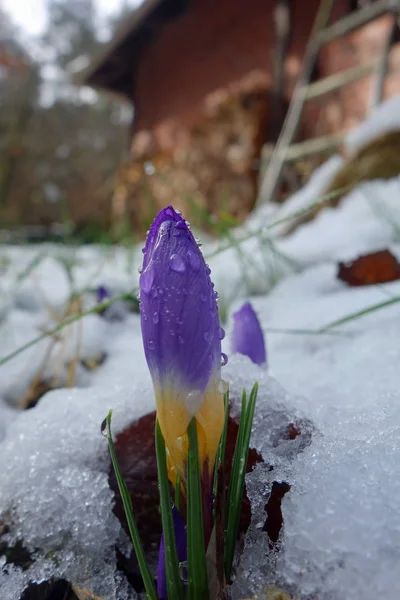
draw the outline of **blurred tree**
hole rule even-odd
[[[92,0],[50,0],[48,4],[48,25],[35,50],[37,64],[30,60],[23,74],[10,69],[0,71],[0,221],[3,225],[22,224],[48,224],[70,221],[80,225],[107,225],[114,182],[114,174],[127,145],[127,123],[130,119],[130,112],[127,107],[98,96],[91,90],[77,87],[71,82],[73,74],[85,65],[101,46],[98,36],[98,20]],[[6,32],[3,22],[0,31],[0,39],[17,40],[18,34],[8,22]]]

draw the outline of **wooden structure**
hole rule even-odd
[[[281,134],[275,147],[265,175],[262,180],[259,193],[259,201],[264,202],[272,200],[279,184],[285,162],[338,147],[343,138],[343,134],[332,135],[312,140],[311,142],[290,146],[298,130],[305,102],[328,94],[371,73],[376,73],[376,81],[371,94],[370,108],[374,108],[382,99],[384,82],[388,67],[388,60],[391,47],[395,40],[399,38],[399,30],[400,0],[382,0],[366,5],[354,13],[343,18],[329,27],[327,26],[332,10],[334,0],[322,0],[315,22],[303,63],[303,68],[298,80]],[[342,72],[310,84],[309,82],[314,65],[321,47],[358,29],[389,11],[391,23],[378,60],[346,69]]]
[[[146,0],[124,24],[109,45],[81,77],[83,83],[125,98],[134,104],[135,116],[132,132],[131,157],[118,174],[113,211],[117,217],[127,215],[137,228],[141,228],[159,206],[171,202],[195,216],[225,211],[240,219],[245,217],[254,205],[257,193],[258,175],[263,145],[276,142],[290,99],[299,97],[298,79],[307,86],[301,88],[300,116],[298,103],[296,123],[288,143],[321,135],[331,136],[331,142],[336,146],[343,129],[363,118],[367,109],[365,97],[355,106],[338,86],[337,81],[347,77],[352,101],[354,97],[354,79],[363,77],[363,84],[376,66],[376,50],[386,38],[392,22],[382,17],[373,31],[368,28],[357,38],[346,37],[337,41],[343,19],[357,20],[359,12],[356,0],[330,0],[329,13],[319,26],[318,52],[308,44],[321,4],[320,0],[307,0],[307,11],[302,0],[221,0]],[[379,6],[384,0],[374,0],[370,6]]]

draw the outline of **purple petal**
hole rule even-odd
[[[264,338],[261,327],[256,314],[253,309],[250,303],[245,303],[240,310],[234,313],[234,325],[232,335],[232,352],[242,354],[247,356],[256,364],[261,365],[265,364],[267,360]]]
[[[98,303],[100,303],[106,300],[111,298],[111,294],[108,288],[107,288],[103,285],[99,285],[96,291],[96,298]]]
[[[178,510],[174,506],[172,509],[173,521],[177,548],[178,560],[182,563],[187,561],[187,541],[185,524]],[[164,540],[164,535],[162,535],[160,543],[157,576],[157,592],[160,600],[168,600],[166,576]]]
[[[146,358],[154,382],[159,383],[167,377],[190,390],[204,391],[212,374],[220,372],[221,350],[221,337],[216,297],[210,277],[210,271],[192,234],[185,221],[170,205],[160,212],[151,226],[144,250],[143,270],[140,279],[140,305],[142,333]]]

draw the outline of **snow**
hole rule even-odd
[[[396,567],[400,557],[400,487],[399,304],[395,303],[339,327],[321,332],[328,324],[372,305],[400,297],[400,282],[351,288],[337,279],[337,262],[387,247],[400,258],[400,179],[365,183],[346,196],[337,208],[323,209],[314,220],[283,237],[281,228],[268,226],[316,200],[342,163],[335,156],[316,173],[310,182],[282,208],[261,208],[233,235],[238,245],[216,254],[217,244],[209,241],[203,248],[228,318],[223,350],[229,355],[232,314],[249,296],[267,337],[268,369],[255,366],[246,357],[232,356],[223,371],[236,406],[243,387],[249,391],[256,379],[260,386],[252,443],[265,458],[247,478],[247,490],[252,503],[252,522],[246,536],[232,591],[237,600],[260,594],[267,584],[276,584],[296,600],[360,600],[400,596]],[[0,582],[1,599],[18,600],[28,581],[41,581],[51,576],[63,577],[107,600],[135,598],[122,574],[116,575],[115,544],[127,544],[112,510],[114,499],[108,484],[108,449],[99,424],[113,407],[113,433],[155,408],[152,387],[142,348],[139,316],[121,309],[116,321],[93,314],[60,331],[50,351],[47,337],[0,366],[0,516],[11,524],[5,538],[10,544],[19,538],[35,556],[35,563],[26,571],[4,564]],[[131,251],[90,247],[73,249],[47,245],[39,248],[3,246],[1,266],[0,359],[6,356],[56,324],[75,292],[82,294],[83,309],[94,305],[96,285],[105,285],[115,295],[137,289],[140,246]],[[67,366],[72,359],[95,359],[105,354],[106,361],[93,372],[79,368],[74,387],[49,391],[34,408],[22,412],[15,408],[41,367],[47,378],[57,377],[65,386]],[[279,552],[270,551],[263,527],[266,517],[265,507],[273,481],[287,481],[292,487],[281,502],[284,522]],[[376,118],[353,134],[353,141],[382,131],[384,110],[376,109]],[[290,423],[299,427],[301,434],[292,441],[283,434]],[[385,109],[396,122],[395,101]]]
[[[396,96],[375,107],[369,118],[347,134],[344,144],[345,150],[352,153],[356,151],[377,137],[391,131],[400,130],[400,96]]]

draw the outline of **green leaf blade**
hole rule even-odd
[[[156,419],[156,429],[155,433],[156,445],[156,451],[158,474],[158,479],[160,494],[160,504],[163,534],[164,536],[164,551],[168,597],[178,600],[183,600],[184,596],[183,587],[183,583],[180,576],[179,565],[171,505],[167,466],[165,443],[161,431],[158,421]]]
[[[202,505],[202,499],[201,480],[199,464],[197,438],[197,427],[195,418],[193,418],[188,427],[188,434],[189,444],[187,464],[187,525],[188,547],[188,589],[187,600],[208,600],[209,597],[204,532]]]
[[[241,509],[242,505],[248,456],[251,433],[258,390],[258,383],[254,383],[248,402],[246,402],[246,394],[244,390],[242,400],[242,408],[240,419],[238,435],[233,460],[231,479],[229,487],[227,508],[225,554],[224,559],[226,580],[230,581],[234,556],[236,541],[238,533]]]
[[[133,511],[132,504],[128,489],[121,473],[118,462],[112,437],[111,428],[111,423],[112,411],[110,410],[106,418],[106,435],[108,442],[111,458],[123,504],[133,545],[135,551],[147,596],[149,600],[158,600],[155,584],[149,568],[147,562],[136,523]]]

